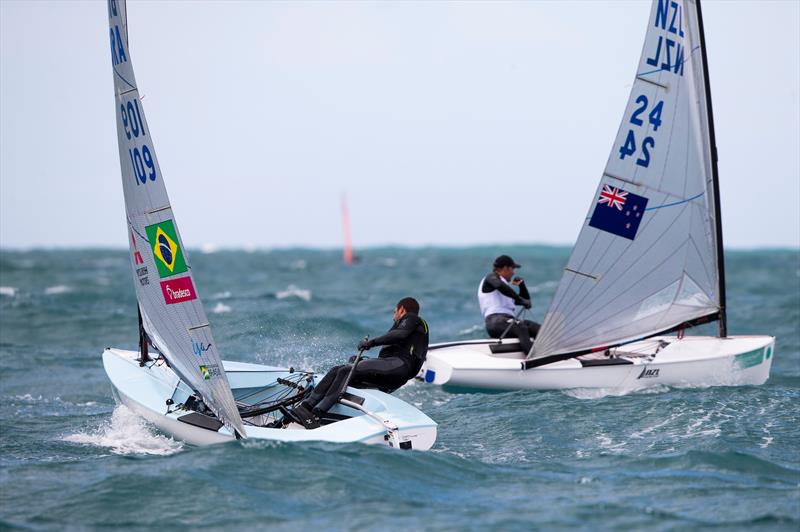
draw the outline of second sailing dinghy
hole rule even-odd
[[[521,352],[517,340],[483,340],[432,345],[420,376],[427,382],[460,389],[536,389],[599,388],[629,390],[659,385],[688,386],[763,384],[769,375],[774,347],[774,336],[727,336],[724,265],[716,150],[700,2],[691,0],[654,0],[651,11],[643,50],[624,117],[585,221],[530,354]],[[683,329],[718,320],[719,337],[683,337]]]
[[[203,307],[167,193],[131,65],[124,0],[108,0],[118,139],[134,283],[139,307],[140,351],[109,348],[103,353],[103,363],[118,400],[168,434],[192,444],[200,445],[246,438],[294,441],[362,442],[408,449],[430,449],[436,438],[437,424],[413,406],[378,390],[348,388],[339,403],[322,419],[322,427],[307,430],[292,420],[290,407],[303,399],[317,381],[314,374],[266,366],[221,360]],[[148,353],[148,343],[158,352]]]

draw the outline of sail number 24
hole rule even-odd
[[[150,150],[147,144],[142,143],[140,148],[135,146],[128,150],[134,176],[135,176],[137,185],[145,184],[148,178],[152,181],[156,181],[157,175],[156,166]],[[142,120],[138,102],[138,99],[134,98],[120,104],[120,113],[125,134],[128,140],[143,138],[146,136],[144,121]]]
[[[641,115],[648,110],[648,98],[642,93],[635,101],[638,106],[633,112],[629,121],[632,124],[640,127],[644,125],[644,119]],[[641,157],[637,158],[636,164],[645,168],[649,166],[650,160],[650,151],[655,145],[654,137],[648,136],[643,139],[641,146]],[[625,141],[619,149],[620,159],[634,155],[637,150],[636,138],[633,129],[629,129]],[[664,104],[663,99],[652,106],[647,115],[647,119],[653,131],[657,131],[662,122],[661,116]]]

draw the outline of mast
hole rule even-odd
[[[719,337],[727,337],[726,298],[723,237],[719,186],[718,161],[712,105],[704,29],[700,0],[696,0],[699,33],[703,66],[708,125],[712,168],[712,180],[714,191],[714,208],[716,235],[718,278],[718,289],[720,305],[719,322]]]
[[[141,311],[141,307],[137,305],[138,315],[139,341],[140,356],[139,363],[140,367],[144,365],[151,360],[148,353],[148,338],[143,323]]]

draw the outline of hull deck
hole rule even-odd
[[[513,347],[518,345],[516,340],[504,340],[502,352],[492,353],[491,345],[497,345],[497,340],[481,340],[457,343],[433,344],[418,378],[428,383],[442,386],[452,391],[533,389],[540,390],[587,388],[634,390],[660,385],[675,387],[697,387],[723,385],[763,384],[768,378],[774,351],[774,338],[766,336],[741,336],[724,338],[710,337],[657,337],[587,356],[561,361],[531,369],[523,370],[521,365],[526,355]]]
[[[358,442],[410,449],[427,450],[436,442],[437,424],[419,410],[401,400],[377,390],[348,388],[347,392],[363,403],[359,406],[373,415],[365,414],[361,409],[338,404],[331,411],[339,420],[308,431],[296,424],[290,424],[285,428],[269,428],[263,425],[282,416],[278,412],[249,420],[245,427],[248,438],[288,441],[326,441],[339,443]],[[160,430],[173,437],[194,445],[203,445],[231,441],[233,437],[229,430],[212,417],[202,415],[182,407],[192,392],[165,363],[153,363],[140,368],[136,352],[109,348],[103,354],[104,366],[118,400],[153,424]],[[278,379],[292,375],[285,369],[246,363],[222,361],[235,397],[250,395],[252,390],[267,387]]]

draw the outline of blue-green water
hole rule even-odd
[[[705,528],[798,530],[800,523],[800,251],[730,252],[727,258],[730,331],[734,334],[758,333],[778,336],[771,380],[759,387],[662,390],[618,396],[573,392],[521,392],[455,395],[414,383],[396,392],[439,422],[439,439],[431,452],[399,452],[360,445],[237,443],[195,449],[163,437],[123,408],[115,408],[100,356],[104,346],[136,347],[136,308],[126,250],[4,251],[0,260],[0,528],[46,529],[120,527],[134,528],[289,529],[316,527],[327,529],[642,529],[663,530]],[[192,253],[194,272],[222,353],[226,359],[292,366],[322,371],[348,357],[363,334],[380,334],[390,325],[393,303],[406,294],[419,298],[434,341],[481,337],[482,329],[475,296],[477,284],[495,255],[507,251],[525,267],[520,271],[534,289],[534,318],[542,318],[568,253],[564,247],[366,250],[358,266],[344,268],[339,252],[305,250]]]

